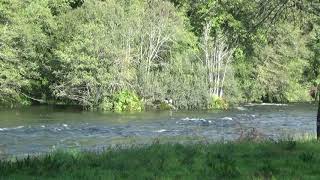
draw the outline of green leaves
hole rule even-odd
[[[307,90],[310,85],[319,82],[319,31],[319,17],[315,15],[317,9],[316,4],[303,1],[291,11],[295,13],[303,13],[304,21],[297,21],[289,14],[285,17],[288,9],[278,16],[277,11],[297,1],[279,2],[267,2],[247,0],[222,1],[214,0],[206,1],[174,0],[168,1],[158,0],[152,1],[128,0],[36,0],[32,1],[2,0],[0,4],[0,104],[25,104],[36,103],[35,99],[56,103],[77,104],[89,109],[98,109],[109,110],[114,108],[114,96],[123,91],[135,92],[135,95],[120,95],[132,102],[138,101],[130,96],[138,96],[148,105],[166,99],[172,99],[174,106],[178,108],[206,108],[211,101],[208,95],[208,85],[206,71],[202,62],[202,48],[199,44],[205,23],[210,22],[211,38],[224,33],[228,47],[236,49],[233,62],[228,70],[225,86],[225,100],[229,102],[245,101],[295,101],[308,99]],[[119,100],[118,110],[130,109],[124,100]],[[295,26],[288,26],[294,22],[302,29]],[[276,15],[277,21],[271,18]],[[134,103],[129,106],[139,106]],[[276,11],[268,12],[275,8]]]
[[[265,101],[276,102],[286,102],[309,101],[310,97],[308,94],[309,83],[304,81],[304,73],[308,66],[308,60],[310,52],[306,47],[306,37],[303,36],[300,30],[288,24],[283,24],[275,29],[269,37],[272,41],[266,46],[261,49],[257,47],[257,54],[258,60],[257,71],[257,78],[259,85],[263,88],[262,95],[266,98]]]
[[[227,102],[223,99],[217,96],[212,96],[211,99],[209,106],[209,109],[228,109],[228,106]]]
[[[143,104],[136,94],[127,90],[123,91],[122,91],[115,95],[114,100],[114,108],[113,108],[115,112],[139,112],[143,110]]]

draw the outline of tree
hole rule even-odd
[[[114,100],[114,96],[120,92],[129,90],[135,92],[145,101],[152,102],[158,100],[163,100],[169,94],[160,83],[170,83],[164,79],[157,79],[164,76],[159,74],[167,74],[172,70],[169,66],[174,65],[175,61],[174,57],[185,53],[187,45],[183,51],[178,50],[181,45],[189,43],[192,44],[188,39],[193,36],[184,30],[184,20],[175,10],[171,3],[160,1],[121,1],[109,0],[107,1],[87,1],[80,7],[61,15],[61,20],[58,24],[58,29],[55,34],[57,46],[54,55],[56,62],[53,68],[53,72],[55,81],[51,86],[53,93],[58,99],[90,108],[96,108],[105,103],[109,103]],[[156,94],[161,90],[162,95]],[[109,8],[109,12],[104,10]]]
[[[257,82],[260,88],[261,95],[266,102],[289,102],[306,101],[311,100],[308,91],[311,84],[303,77],[309,65],[310,52],[307,46],[307,44],[309,37],[302,34],[301,30],[289,24],[282,24],[278,26],[268,35],[269,41],[266,46],[257,46],[256,49],[257,58],[256,63],[256,76]]]
[[[207,76],[209,87],[209,94],[212,96],[216,96],[222,98],[223,96],[225,79],[227,71],[231,62],[230,62],[232,58],[234,50],[229,47],[226,37],[222,34],[218,34],[213,39],[211,36],[211,23],[207,23],[203,32],[203,37],[202,48],[204,52],[204,64],[207,70]]]
[[[50,39],[48,36],[52,31],[55,24],[49,8],[48,7],[48,2],[44,0],[42,1],[27,2],[21,1],[7,1],[5,0],[1,2],[3,21],[0,26],[1,34],[1,45],[0,49],[1,55],[1,89],[1,101],[5,103],[9,102],[13,104],[18,103],[26,104],[29,101],[42,101],[41,98],[47,95],[47,70],[50,59]]]
[[[319,26],[319,2],[315,0],[287,0],[263,1],[243,0],[225,1],[217,0],[203,1],[185,0],[181,1],[173,0],[169,1],[115,0],[37,0],[31,1],[1,0],[0,8],[0,103],[10,105],[18,104],[59,103],[80,105],[85,108],[110,110],[114,109],[117,96],[123,94],[130,99],[141,100],[144,104],[154,106],[155,103],[163,103],[169,98],[177,108],[205,108],[212,103],[212,96],[217,96],[229,102],[254,102],[259,101],[286,102],[307,100],[307,87],[319,85],[319,53],[317,30]]]

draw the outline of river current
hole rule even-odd
[[[88,112],[69,107],[45,106],[37,106],[15,109],[0,109],[0,157],[6,157],[49,152],[58,149],[98,149],[123,144],[142,144],[149,143],[158,138],[175,141],[186,141],[192,139],[192,137],[202,138],[212,141],[228,141],[237,140],[244,132],[254,129],[261,134],[270,139],[274,139],[304,134],[314,135],[316,127],[316,106],[312,104],[250,104],[234,108],[227,111],[177,111],[130,113],[125,113],[119,114],[115,113],[93,112]]]

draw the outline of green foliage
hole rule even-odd
[[[159,110],[173,110],[173,106],[167,103],[163,102],[161,102],[159,106]]]
[[[307,101],[311,101],[311,97],[309,93],[310,89],[311,86],[309,84],[303,85],[302,85],[297,82],[289,82],[288,88],[286,90],[285,94],[284,94],[287,101],[290,102],[296,102]]]
[[[300,158],[303,162],[308,163],[312,163],[312,162],[315,158],[315,156],[313,152],[304,152],[299,155],[299,160]]]
[[[257,78],[259,85],[262,89],[261,93],[265,100],[271,102],[286,102],[307,101],[311,99],[308,96],[308,90],[310,87],[304,78],[304,73],[308,65],[309,51],[306,46],[306,40],[299,30],[290,25],[284,24],[275,29],[271,37],[275,37],[269,44],[261,49],[257,49],[259,54],[258,58],[261,63],[257,66]],[[287,30],[290,29],[290,32]]]
[[[211,38],[215,39],[219,33],[225,35],[227,45],[235,49],[225,81],[223,99],[231,104],[241,102],[280,102],[309,101],[308,91],[310,87],[319,84],[319,21],[319,16],[315,15],[317,3],[304,1],[304,8],[300,9],[290,6],[290,2],[268,2],[262,4],[258,1],[246,0],[222,1],[215,0],[207,1],[176,0],[166,1],[160,0],[150,1],[134,0],[130,1],[124,0],[36,0],[32,1],[2,0],[0,4],[0,104],[11,106],[19,104],[59,103],[80,105],[87,109],[96,109],[109,110],[113,108],[113,96],[124,90],[137,93],[147,106],[156,101],[162,102],[166,99],[172,99],[174,108],[183,109],[206,109],[212,100],[209,95],[212,84],[208,84],[208,74],[203,59],[203,48],[200,42],[205,23],[210,22]],[[302,18],[296,21],[290,13],[301,13]],[[279,11],[267,13],[275,7],[279,7]],[[261,5],[266,9],[262,11]]]
[[[288,140],[283,142],[282,141],[282,145],[283,145],[285,150],[291,151],[295,150],[297,146],[297,142],[295,140],[291,139]]]
[[[158,100],[162,101],[167,97],[173,96],[169,93],[171,92],[188,94],[187,90],[192,87],[182,85],[185,74],[181,73],[176,74],[177,69],[173,69],[178,65],[184,66],[178,58],[186,58],[183,63],[189,66],[194,66],[189,55],[195,53],[185,49],[190,49],[190,45],[195,43],[195,37],[190,33],[184,29],[183,18],[179,14],[174,11],[174,7],[168,3],[160,1],[152,1],[153,6],[149,6],[146,2],[137,1],[133,1],[128,4],[123,1],[109,1],[105,2],[95,1],[88,1],[75,11],[68,12],[64,15],[64,21],[61,22],[57,36],[61,40],[55,53],[58,60],[57,66],[53,69],[56,81],[51,87],[56,97],[74,102],[74,103],[89,107],[94,107],[99,106],[103,109],[110,109],[110,104],[106,97],[117,95],[116,93],[125,89],[135,92],[148,103]],[[189,100],[175,98],[174,101],[178,104]],[[182,89],[178,91],[172,90],[180,83]],[[177,84],[173,82],[171,87],[170,79],[181,80]],[[115,107],[115,111],[122,111],[122,105]],[[164,8],[167,13],[162,16],[158,16]],[[152,37],[154,32],[160,30],[157,37]],[[104,9],[112,9],[115,11],[104,11]],[[196,81],[196,79],[189,78],[188,81]],[[159,38],[149,42],[150,38]],[[190,74],[194,74],[190,68]],[[163,44],[156,44],[161,41]]]
[[[263,164],[261,166],[258,170],[257,174],[260,176],[264,177],[266,179],[275,179],[274,176],[274,175],[277,171],[277,170],[272,164],[270,160],[263,160]]]
[[[0,99],[1,103],[7,104],[7,102],[20,104],[19,103],[24,104],[26,96],[30,100],[29,96],[37,95],[41,96],[45,94],[47,90],[46,86],[47,72],[49,59],[48,56],[48,52],[50,48],[50,39],[47,35],[53,31],[55,24],[53,17],[50,12],[47,1],[34,1],[29,3],[24,1],[5,1],[0,1],[1,13],[5,17],[5,21],[0,23],[0,60],[1,73],[0,87],[1,85]]]
[[[217,174],[216,175],[220,178],[234,178],[239,176],[240,174],[239,168],[237,166],[236,161],[231,155],[223,153],[213,154],[212,154],[209,152],[207,156],[207,162],[208,166],[212,168]]]
[[[115,95],[113,105],[114,103],[113,108],[115,112],[129,112],[138,111],[138,112],[143,110],[143,103],[138,97],[135,93],[128,91],[122,91]]]
[[[283,143],[287,144],[284,140],[280,143],[266,142],[257,143],[249,142],[203,144],[199,143],[186,145],[176,144],[162,144],[160,140],[159,143],[149,145],[111,148],[104,151],[94,152],[82,152],[76,151],[66,152],[60,151],[34,157],[19,158],[12,161],[0,161],[0,179],[34,179],[34,177],[42,179],[155,179],[196,179],[200,177],[203,179],[317,179],[320,177],[319,166],[320,161],[319,154],[320,150],[318,142],[314,141],[302,142],[297,142],[296,147],[290,151],[283,149]]]
[[[226,109],[228,108],[228,104],[227,103],[223,98],[216,96],[212,96],[210,102],[209,101],[210,105],[209,103],[209,109]]]
[[[114,106],[114,104],[111,98],[105,97],[104,97],[102,101],[99,105],[98,109],[104,111],[112,111]]]

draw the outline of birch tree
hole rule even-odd
[[[171,59],[171,51],[172,47],[176,40],[178,35],[177,29],[183,26],[183,22],[181,18],[176,14],[174,6],[168,2],[164,2],[159,0],[155,0],[153,1],[148,1],[144,3],[144,12],[145,13],[141,14],[142,18],[141,23],[136,27],[140,30],[139,37],[136,41],[139,48],[139,55],[136,59],[138,85],[139,93],[147,98],[154,99],[152,93],[156,79],[155,75],[163,70],[165,66],[169,66]]]
[[[229,47],[227,43],[226,38],[223,34],[218,33],[215,37],[211,37],[211,23],[207,23],[204,27],[203,36],[203,40],[201,45],[204,55],[204,65],[206,68],[207,76],[207,80],[209,87],[209,94],[212,96],[216,96],[222,98],[224,94],[225,78],[228,72],[234,49]]]

